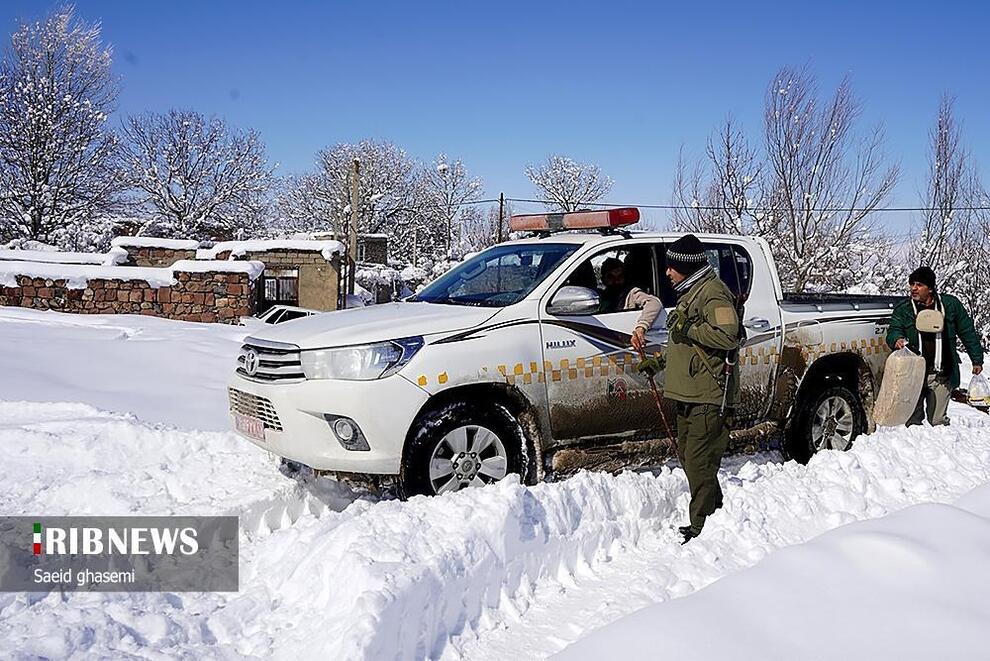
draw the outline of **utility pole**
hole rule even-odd
[[[500,243],[503,241],[503,232],[504,210],[505,198],[504,193],[500,193],[499,198],[499,209],[497,233],[497,242]]]
[[[359,208],[359,186],[360,162],[356,157],[353,161],[353,167],[351,179],[351,214],[348,239],[348,271],[346,287],[346,295],[353,295],[355,291],[355,284],[357,253],[357,243]]]

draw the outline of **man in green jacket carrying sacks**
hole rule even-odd
[[[926,362],[926,380],[913,415],[905,425],[920,425],[926,417],[931,425],[949,424],[945,414],[952,390],[960,386],[959,356],[957,350],[957,338],[961,340],[972,362],[974,374],[981,374],[983,364],[983,350],[972,320],[962,303],[954,296],[936,292],[936,275],[930,267],[921,266],[909,275],[910,298],[897,306],[893,312],[886,340],[891,349],[900,349],[907,346],[921,353]]]
[[[722,495],[717,474],[729,440],[729,418],[738,398],[738,377],[734,364],[742,333],[733,295],[709,264],[702,244],[696,236],[689,234],[672,243],[666,251],[667,273],[679,298],[675,309],[668,317],[668,343],[664,359],[647,359],[640,364],[640,371],[653,372],[665,368],[665,396],[676,403],[676,416],[678,455],[687,476],[691,495],[690,509],[690,525],[679,528],[684,544],[700,534],[707,517],[722,506]]]

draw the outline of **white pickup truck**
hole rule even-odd
[[[639,213],[630,209],[523,217],[514,227],[540,230],[533,237],[496,245],[465,261],[406,301],[321,314],[267,328],[246,339],[228,390],[234,428],[253,443],[282,457],[319,470],[396,478],[401,495],[434,494],[489,483],[515,472],[531,483],[581,467],[617,468],[663,460],[670,449],[647,379],[638,373],[629,337],[640,312],[602,310],[600,265],[611,256],[624,262],[628,283],[658,296],[669,311],[676,299],[665,273],[665,250],[680,234],[629,232],[622,227]],[[789,454],[803,460],[820,448],[847,449],[858,434],[873,428],[870,414],[888,349],[883,340],[896,297],[842,295],[790,295],[783,292],[769,247],[762,239],[725,235],[700,235],[717,274],[744,303],[746,339],[738,358],[742,395],[734,420],[734,448],[781,439]],[[648,352],[662,351],[666,338],[662,315],[648,335]]]

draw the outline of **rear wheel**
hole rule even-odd
[[[400,473],[400,485],[402,496],[441,494],[493,483],[512,473],[522,473],[522,450],[525,440],[521,427],[509,411],[498,403],[481,406],[466,402],[456,402],[427,412],[416,421],[416,430],[404,453]]]
[[[809,460],[811,456],[820,450],[848,450],[857,436],[866,429],[865,412],[859,399],[852,391],[843,386],[833,386],[822,390],[816,397],[807,399],[807,405],[801,411],[790,442],[790,453],[794,458],[803,463]]]

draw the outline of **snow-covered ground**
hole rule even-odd
[[[0,307],[0,401],[78,402],[119,413],[131,413],[144,422],[167,424],[187,429],[219,431],[228,429],[226,383],[247,329],[239,326],[195,323],[129,315],[80,315]]]
[[[492,487],[406,502],[378,501],[329,480],[292,479],[279,474],[271,457],[227,431],[224,385],[244,329],[125,316],[85,317],[0,308],[0,466],[0,514],[238,514],[241,521],[241,585],[238,593],[0,595],[0,658],[48,657],[395,658],[542,659],[578,642],[564,653],[590,659],[600,641],[630,635],[629,649],[672,658],[726,658],[724,643],[741,658],[821,656],[813,641],[840,627],[851,641],[882,623],[885,637],[917,631],[916,618],[877,617],[870,609],[888,602],[907,612],[902,576],[918,585],[914,598],[941,623],[955,616],[953,631],[973,632],[970,623],[986,616],[986,607],[973,601],[985,583],[963,584],[966,573],[986,572],[986,488],[950,507],[918,504],[950,503],[990,481],[990,417],[953,404],[951,427],[883,430],[861,439],[850,453],[823,452],[807,466],[781,462],[775,454],[730,459],[724,466],[725,507],[713,516],[701,538],[680,547],[673,527],[686,521],[687,488],[680,468],[612,476],[584,473],[566,481],[527,488],[510,479]],[[700,629],[653,621],[687,622],[698,611],[723,613],[725,624],[708,655],[683,652]],[[845,608],[836,625],[823,611],[796,622],[824,587],[859,581],[846,600],[839,590],[821,597],[828,608]],[[766,612],[775,591],[788,591],[787,614]],[[987,655],[969,637],[953,657]],[[662,630],[681,642],[666,647],[649,636]],[[946,541],[931,540],[914,526],[929,528]],[[941,575],[933,570],[940,561],[951,566]],[[794,627],[775,625],[785,614]],[[761,656],[762,645],[779,651]]]
[[[828,532],[808,542],[778,551],[751,569],[728,576],[694,595],[650,606],[593,633],[555,657],[564,660],[633,659],[662,657],[673,659],[724,659],[761,661],[805,659],[990,659],[990,598],[990,485],[983,485],[952,504],[920,504],[879,519],[854,523]]]

